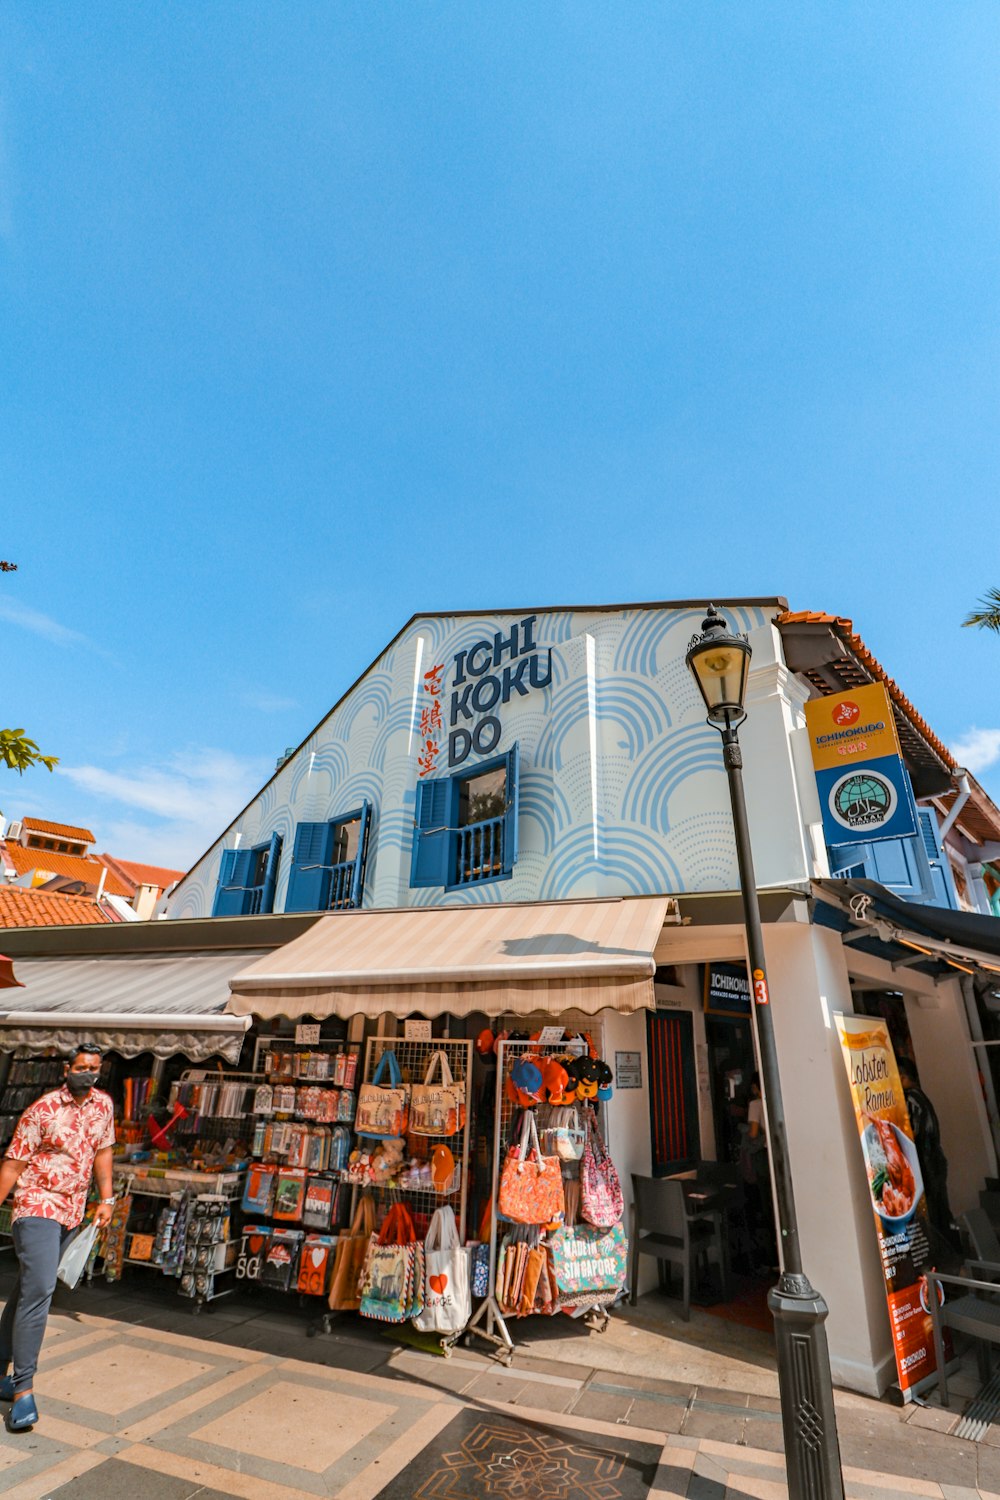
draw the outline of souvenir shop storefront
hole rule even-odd
[[[85,1043],[103,1053],[99,1086],[110,1094],[115,1108],[114,1186],[118,1201],[108,1236],[95,1250],[87,1275],[118,1281],[135,1271],[175,1277],[178,1290],[197,1306],[234,1285],[238,1244],[236,1215],[246,1162],[241,1140],[243,1121],[226,1121],[221,1111],[201,1114],[184,1104],[193,1078],[238,1077],[252,1051],[249,1019],[224,1014],[231,975],[268,948],[143,952],[138,945],[156,935],[149,923],[145,933],[122,929],[70,929],[4,933],[4,947],[11,950],[13,983],[0,998],[0,1150],[5,1149],[24,1109],[43,1094],[59,1087],[71,1049]],[[194,1256],[185,1279],[183,1245],[171,1228],[195,1206],[212,1230],[212,1247],[201,1256],[207,1273],[196,1280]],[[9,1204],[0,1209],[0,1253],[11,1250]],[[99,952],[80,951],[91,940]]]
[[[510,1358],[514,1319],[563,1313],[603,1326],[628,1277],[627,1205],[631,1171],[648,1171],[648,1118],[640,1132],[621,1101],[640,1094],[646,1018],[653,1001],[654,951],[672,904],[667,898],[352,913],[323,920],[299,939],[234,976],[229,1011],[254,1020],[260,1082],[253,1088],[255,1123],[244,1196],[241,1277],[315,1296],[319,1324],[346,1310],[387,1322],[412,1321],[448,1348],[465,1331]]]

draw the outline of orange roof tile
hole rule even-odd
[[[803,611],[785,611],[776,617],[775,622],[779,627],[784,624],[825,624],[842,639],[851,654],[866,668],[873,678],[884,683],[893,702],[949,769],[954,770],[957,762],[949,750],[933,731],[899,687],[866,646],[854,628],[852,620],[823,612]]]
[[[37,869],[83,881],[97,889],[103,873],[105,877],[104,888],[108,893],[131,899],[135,889],[96,859],[59,853],[51,851],[30,849],[8,842],[5,846],[6,859],[13,867],[18,877],[28,874]]]
[[[63,825],[59,823],[50,822],[30,817],[26,817],[21,820],[23,827],[32,832],[55,836],[80,842],[94,843],[94,835],[89,830],[71,825]]]
[[[103,907],[90,898],[48,893],[0,884],[0,929],[31,927],[58,927],[71,925],[108,924],[115,920]]]
[[[106,852],[95,856],[117,874],[137,887],[142,884],[153,885],[163,891],[182,877],[185,872],[116,858]]]

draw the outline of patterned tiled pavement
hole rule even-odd
[[[348,1322],[328,1336],[306,1339],[302,1312],[226,1302],[194,1319],[181,1301],[128,1288],[81,1291],[53,1312],[36,1387],[43,1416],[31,1435],[0,1434],[0,1491],[6,1500],[292,1500],[315,1496],[355,1500],[662,1500],[787,1500],[778,1402],[769,1396],[520,1354],[509,1371],[473,1352],[458,1350],[450,1360],[379,1337]],[[932,1410],[903,1413],[888,1405],[847,1396],[840,1402],[839,1426],[848,1497],[858,1499],[1000,1500],[1000,1442],[967,1443],[938,1430],[952,1419]]]

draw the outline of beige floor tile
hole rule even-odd
[[[320,1390],[310,1385],[280,1381],[191,1434],[192,1440],[212,1443],[238,1454],[247,1454],[320,1474],[382,1423],[395,1415],[398,1405]]]
[[[87,1451],[77,1453],[48,1469],[44,1473],[4,1491],[4,1500],[45,1500],[52,1492],[106,1461],[103,1455]]]
[[[0,1437],[0,1470],[4,1470],[23,1461],[26,1456],[25,1444],[20,1436],[3,1433]]]
[[[153,1415],[130,1425],[121,1431],[120,1435],[133,1442],[144,1442],[185,1417],[193,1414],[205,1405],[206,1401],[214,1401],[225,1396],[260,1377],[262,1371],[256,1366],[250,1366],[233,1372],[212,1384],[209,1391],[200,1390],[181,1400],[157,1410]]]
[[[224,1494],[238,1496],[242,1500],[303,1500],[302,1491],[199,1460],[195,1460],[143,1445],[123,1449],[117,1456],[121,1459],[155,1472],[167,1474],[188,1481],[198,1481],[206,1488],[219,1490]]]
[[[37,1384],[41,1396],[112,1415],[123,1413],[149,1400],[162,1397],[171,1390],[210,1371],[213,1366],[191,1359],[165,1354],[154,1358],[126,1346],[116,1351],[105,1351],[87,1356],[39,1376]]]
[[[105,1440],[109,1436],[106,1431],[88,1428],[73,1422],[64,1420],[51,1415],[42,1408],[40,1415],[39,1431],[44,1432],[45,1437],[68,1447],[83,1449],[89,1448]]]
[[[738,1481],[733,1486],[734,1492],[751,1500],[788,1500],[788,1490],[786,1485],[780,1482],[755,1476],[746,1476],[740,1475]]]
[[[843,1472],[845,1480],[874,1487],[880,1487],[899,1495],[901,1500],[905,1496],[918,1496],[929,1497],[929,1500],[941,1500],[941,1487],[932,1481],[895,1475],[891,1475],[871,1470],[845,1466]]]
[[[136,1333],[144,1340],[173,1346],[177,1349],[189,1351],[197,1354],[206,1351],[206,1341],[192,1336],[142,1326],[136,1329]],[[227,1344],[223,1338],[217,1338],[208,1345],[215,1353],[224,1355],[235,1362],[258,1363],[268,1358],[265,1350],[245,1348]]]

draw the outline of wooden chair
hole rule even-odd
[[[689,1320],[693,1268],[697,1255],[715,1249],[722,1273],[725,1278],[725,1259],[721,1236],[711,1222],[689,1218],[682,1183],[675,1179],[660,1179],[632,1174],[633,1199],[631,1213],[630,1260],[630,1298],[632,1306],[636,1304],[638,1263],[640,1255],[653,1255],[657,1258],[660,1288],[665,1290],[667,1286],[665,1264],[679,1265],[682,1273],[682,1318]]]
[[[996,1295],[999,1288],[992,1282],[928,1271],[927,1283],[932,1319],[940,1396],[943,1407],[950,1407],[942,1330],[948,1327],[985,1343],[987,1348],[980,1353],[980,1375],[985,1381],[989,1373],[989,1346],[1000,1343],[1000,1303],[988,1299],[990,1294]],[[955,1288],[943,1306],[939,1304],[938,1285]],[[986,1355],[985,1366],[982,1354]]]

